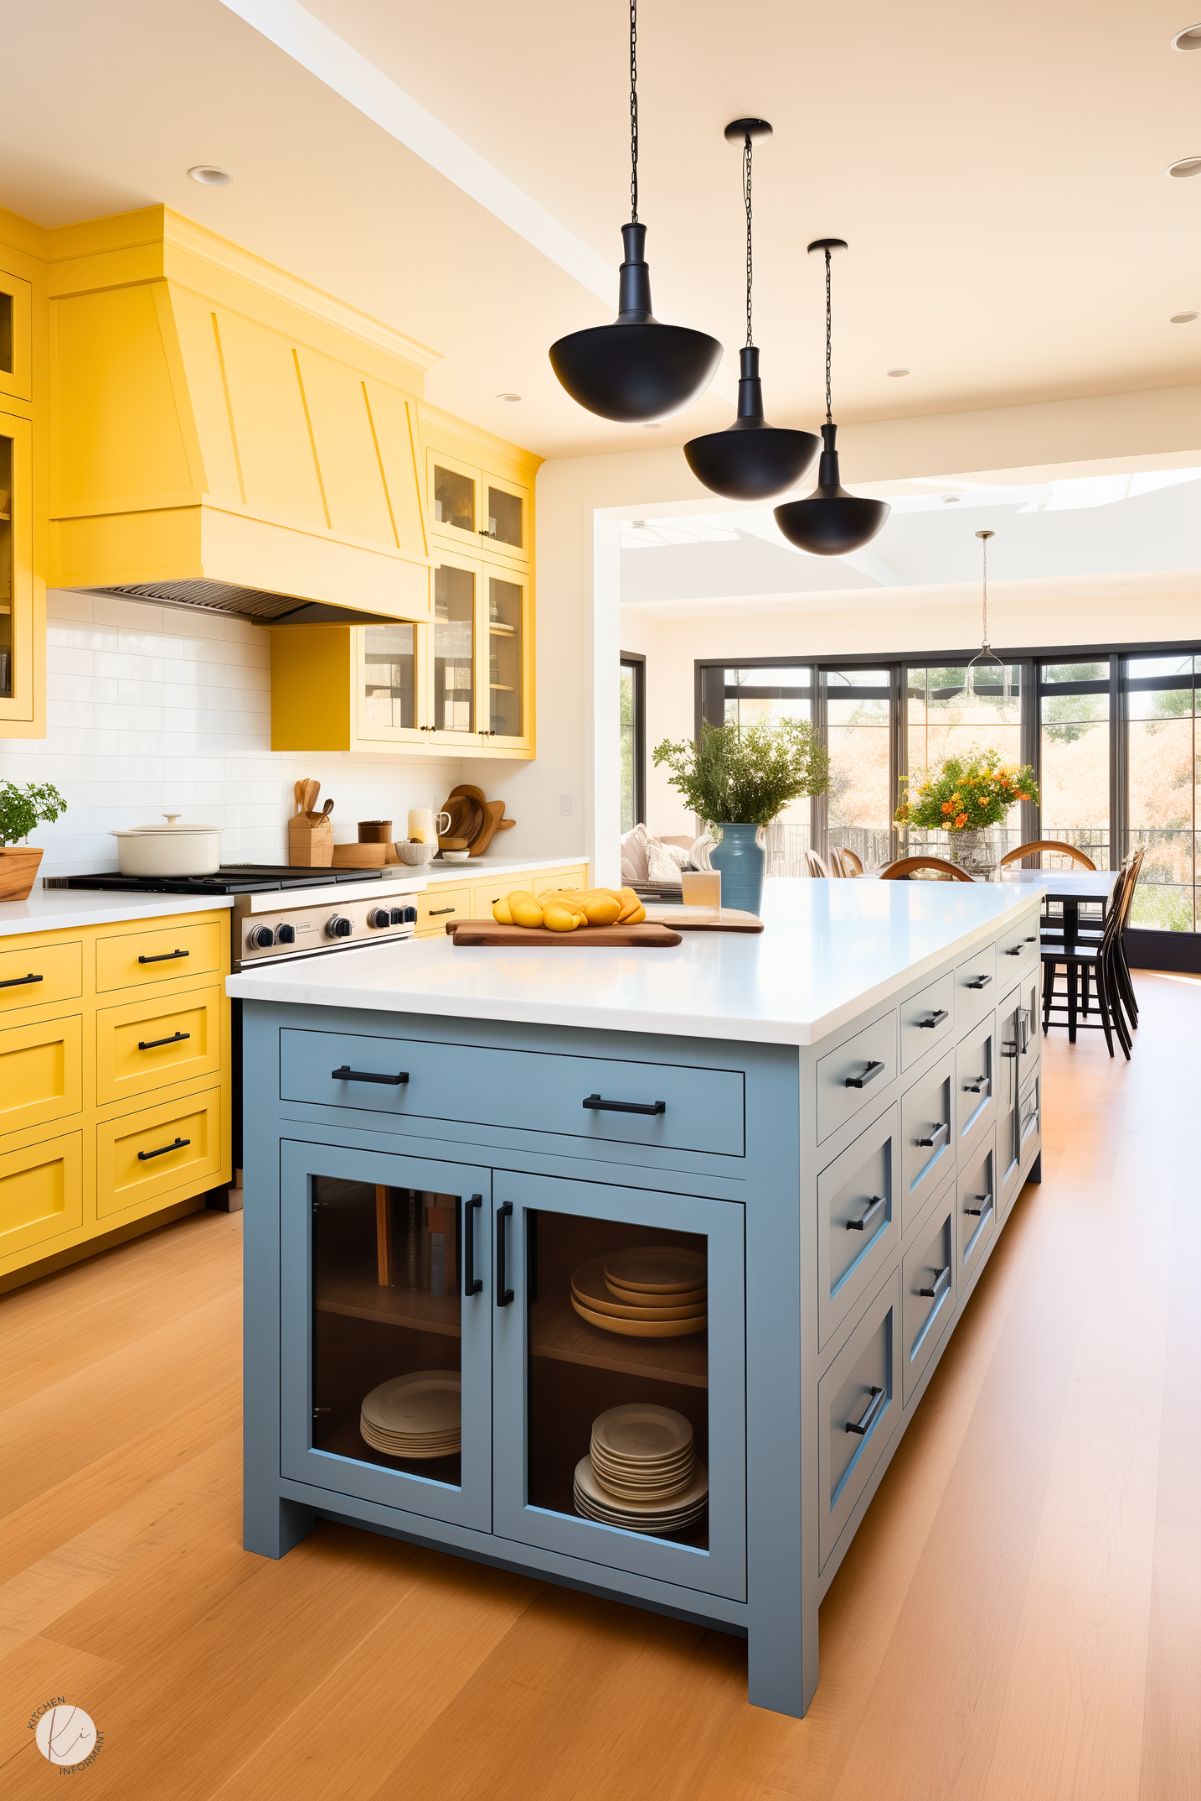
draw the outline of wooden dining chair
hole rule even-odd
[[[1021,844],[1001,857],[999,866],[1003,868],[1022,862],[1028,857],[1038,855],[1040,868],[1042,854],[1059,854],[1065,856],[1072,864],[1088,871],[1096,871],[1096,864],[1086,853],[1065,842],[1053,840],[1039,840]]]
[[[832,872],[826,862],[818,852],[807,848],[803,853],[808,875],[813,878],[830,878]]]
[[[1118,986],[1117,951],[1126,889],[1130,881],[1130,870],[1124,866],[1116,876],[1100,937],[1093,941],[1077,936],[1069,947],[1064,941],[1045,943],[1042,949],[1043,985],[1043,1033],[1053,1025],[1067,1024],[1069,1042],[1075,1044],[1078,1030],[1102,1029],[1111,1059],[1114,1055],[1113,1039],[1116,1034],[1126,1060],[1130,1061],[1132,1038],[1122,1012]],[[1097,1018],[1089,1018],[1080,1003],[1089,977],[1095,994]],[[1066,987],[1062,990],[1055,985],[1059,965],[1064,967]]]
[[[881,870],[879,880],[907,880],[918,872],[929,872],[936,879],[970,882],[974,879],[963,870],[947,860],[927,855],[915,855],[899,859]]]
[[[842,847],[837,850],[831,852],[832,860],[837,859],[842,877],[851,878],[861,876],[865,870],[862,860],[856,852],[846,847]]]

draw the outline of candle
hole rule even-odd
[[[436,836],[433,810],[428,807],[410,809],[408,813],[407,832],[409,840],[424,844],[433,842]]]

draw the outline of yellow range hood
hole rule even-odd
[[[418,402],[431,353],[386,327],[162,207],[55,232],[50,270],[52,380],[50,585],[128,595],[280,625],[422,620],[431,617],[429,549],[425,526]]]

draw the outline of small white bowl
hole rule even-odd
[[[407,841],[399,841],[394,845],[400,863],[412,866],[424,866],[433,860],[437,846],[431,843],[411,843]]]
[[[470,858],[470,850],[442,850],[440,854],[443,861],[456,863],[467,862]]]

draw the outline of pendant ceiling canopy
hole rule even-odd
[[[683,449],[691,470],[706,487],[719,495],[740,500],[763,500],[785,492],[803,477],[818,449],[818,439],[810,432],[769,426],[764,415],[758,348],[754,345],[752,311],[753,246],[752,231],[752,168],[753,140],[770,136],[773,128],[764,120],[747,118],[734,121],[725,128],[726,139],[743,143],[743,195],[746,223],[746,342],[740,353],[740,372],[737,419],[729,428],[690,440]]]
[[[717,369],[723,351],[719,342],[701,331],[657,322],[652,311],[649,269],[645,259],[646,228],[638,214],[637,1],[630,2],[631,219],[622,229],[624,257],[619,274],[619,312],[615,323],[574,332],[552,344],[549,354],[554,373],[570,397],[590,412],[614,421],[645,424],[680,409],[704,389]]]
[[[835,426],[832,414],[832,330],[831,267],[832,253],[848,248],[842,239],[817,239],[808,245],[809,254],[824,254],[826,293],[826,419],[821,429],[823,445],[817,486],[810,496],[775,507],[773,515],[783,535],[797,548],[818,555],[841,555],[861,548],[877,535],[891,509],[886,502],[848,494],[841,485]]]

